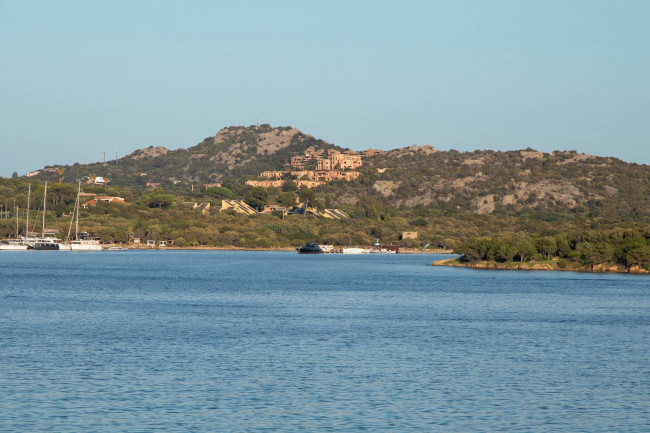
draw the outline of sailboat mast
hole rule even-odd
[[[44,238],[45,219],[46,211],[46,205],[47,185],[47,181],[45,181],[44,193],[43,210],[43,214],[42,233],[42,237]]]
[[[16,219],[16,240],[20,239],[19,238],[19,223],[18,219],[19,215],[19,209],[16,205],[15,207]]]
[[[28,237],[29,235],[29,212],[30,206],[31,188],[31,184],[30,182],[28,189],[27,211],[26,216],[26,228],[25,237]]]
[[[75,240],[79,240],[78,236],[79,232],[79,216],[80,196],[80,182],[79,180],[78,187],[78,191],[76,203],[76,207],[75,205],[77,211],[76,216],[76,225]]]

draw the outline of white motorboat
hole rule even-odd
[[[54,238],[46,237],[41,238],[37,238],[32,248],[35,250],[48,251],[69,250],[69,248],[65,248],[65,244],[62,244],[58,239]]]
[[[367,254],[371,253],[371,250],[357,247],[349,247],[345,248],[342,248],[341,251],[342,254]]]
[[[90,239],[78,239],[70,241],[69,245],[72,251],[102,251],[103,247],[101,245],[98,240]]]
[[[23,244],[20,240],[16,240],[12,239],[10,240],[6,240],[0,241],[0,250],[7,250],[12,251],[27,250],[28,246],[25,244]]]
[[[370,251],[373,254],[394,254],[397,252],[394,250],[392,250],[384,248],[380,248],[378,249],[374,249]]]

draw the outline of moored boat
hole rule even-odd
[[[29,249],[27,243],[21,241],[20,237],[19,228],[19,215],[18,208],[16,205],[14,214],[16,221],[16,239],[9,239],[0,241],[0,250],[9,250],[14,251],[25,250]]]
[[[66,245],[62,244],[60,240],[56,238],[56,230],[45,230],[47,188],[47,182],[46,180],[44,186],[43,209],[42,234],[41,237],[35,240],[31,248],[35,250],[47,251],[70,250]]]
[[[296,248],[299,254],[322,254],[324,253],[323,249],[318,245],[320,244],[313,242],[311,242],[299,248]]]
[[[58,239],[50,238],[38,238],[34,243],[32,248],[35,250],[48,251],[56,251],[61,250],[61,244]],[[65,248],[62,249],[65,250]]]
[[[25,244],[23,244],[20,240],[16,240],[12,239],[10,240],[6,240],[0,241],[0,250],[7,250],[12,251],[27,250],[29,247]]]
[[[98,240],[92,239],[78,239],[70,241],[69,245],[72,251],[101,251],[104,249],[101,245]]]
[[[80,204],[81,182],[78,183],[78,192],[73,213],[73,217],[76,216],[75,231],[75,236],[73,240],[69,240],[66,244],[71,251],[101,251],[103,248],[99,240],[90,238],[87,233],[79,233],[79,218]],[[68,235],[68,239],[70,239],[70,232]]]
[[[357,247],[347,247],[341,249],[341,253],[344,254],[367,254],[371,253],[371,250]]]
[[[377,249],[373,249],[369,252],[372,254],[395,254],[397,251],[397,249],[379,248]]]

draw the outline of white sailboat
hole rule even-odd
[[[368,254],[372,251],[371,250],[363,248],[358,247],[354,247],[350,244],[352,244],[351,239],[351,235],[350,233],[349,245],[348,247],[344,247],[339,251],[343,254]]]
[[[68,242],[66,245],[68,245],[72,251],[99,251],[104,250],[98,240],[92,239],[85,239],[87,238],[80,239],[79,234],[79,221],[80,199],[80,181],[78,187],[78,192],[74,210],[73,212],[76,212],[75,235],[75,239]]]
[[[21,243],[25,244],[28,248],[28,249],[32,249],[37,239],[33,234],[30,234],[29,227],[30,204],[31,194],[31,182],[28,186],[28,192],[27,203],[26,216],[25,235],[20,239]]]
[[[45,183],[43,205],[43,212],[42,233],[40,238],[36,239],[34,243],[32,248],[35,250],[42,250],[51,251],[55,250],[70,251],[69,246],[62,244],[60,240],[56,238],[55,233],[57,232],[46,232],[45,227],[46,207],[47,185],[47,180]]]
[[[22,242],[19,238],[19,224],[18,211],[18,207],[15,207],[16,229],[16,238],[12,239],[4,240],[0,241],[0,250],[13,250],[11,251],[27,250],[28,246]]]

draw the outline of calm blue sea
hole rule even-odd
[[[187,432],[472,432],[476,431],[585,432],[650,432],[650,277],[551,272],[486,271],[428,266],[441,256],[423,255],[304,256],[289,252],[143,251],[82,253],[30,252],[0,252],[0,431],[25,432]]]

